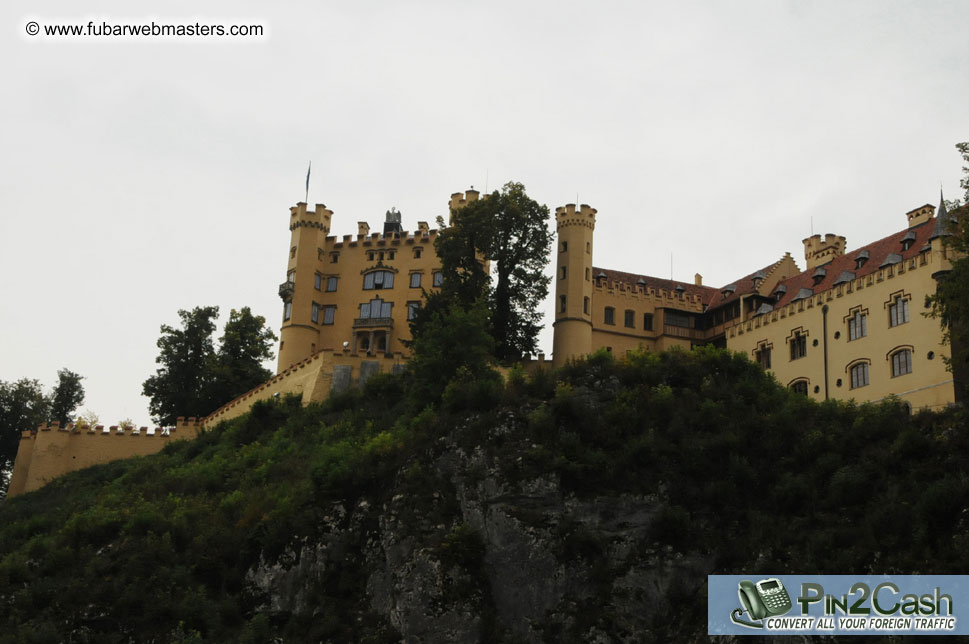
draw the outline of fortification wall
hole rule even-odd
[[[201,427],[201,423],[193,417],[187,419],[179,418],[175,428],[133,428],[94,426],[79,426],[72,423],[62,428],[57,422],[40,426],[37,430],[23,432],[8,492],[9,497],[36,490],[55,478],[79,469],[124,458],[156,453],[173,440],[195,439]]]
[[[289,367],[266,382],[223,406],[202,420],[202,425],[209,426],[243,415],[248,412],[256,401],[295,394],[301,396],[303,405],[321,402],[333,393],[339,393],[353,386],[359,386],[375,373],[397,372],[403,368],[406,358],[400,353],[370,355],[347,353],[325,349]]]

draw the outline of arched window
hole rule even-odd
[[[890,327],[895,327],[909,322],[909,298],[903,295],[896,295],[888,306]]]
[[[912,372],[912,352],[910,348],[904,348],[891,354],[892,372],[892,376],[896,377],[908,374]]]
[[[771,362],[772,344],[766,342],[762,342],[758,344],[757,348],[754,352],[756,362],[765,370],[771,369]]]
[[[365,274],[364,279],[364,290],[377,290],[393,288],[394,280],[394,273],[390,271],[373,271]]]
[[[849,367],[850,379],[850,388],[854,389],[866,386],[870,384],[869,375],[869,365],[868,361],[861,361]]]
[[[806,379],[794,380],[790,385],[789,384],[790,389],[796,393],[808,396],[808,382]]]
[[[788,339],[790,351],[790,359],[791,361],[806,357],[806,349],[807,345],[806,340],[806,335],[800,329],[796,329]]]
[[[853,311],[850,317],[847,318],[848,326],[849,341],[853,341],[861,338],[867,336],[867,310],[860,308]]]

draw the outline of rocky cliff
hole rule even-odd
[[[464,446],[460,430],[441,439],[425,461],[414,459],[399,471],[395,485],[377,502],[336,503],[324,514],[320,539],[298,545],[276,564],[261,563],[249,572],[249,580],[268,597],[262,609],[274,614],[314,614],[317,588],[333,583],[330,577],[351,572],[364,580],[367,600],[351,618],[363,621],[371,612],[385,619],[387,630],[397,632],[403,642],[466,643],[503,640],[517,642],[569,641],[609,643],[649,641],[665,632],[672,598],[704,605],[708,558],[680,553],[652,541],[651,526],[662,505],[656,495],[598,495],[582,499],[563,490],[557,476],[550,474],[521,480],[482,445]],[[508,412],[488,431],[486,445],[506,441],[504,452],[527,452],[531,445],[512,445],[522,421]]]

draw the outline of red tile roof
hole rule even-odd
[[[802,288],[812,289],[815,295],[833,287],[841,274],[845,271],[854,272],[856,279],[869,275],[878,271],[888,255],[894,253],[901,256],[903,262],[918,256],[930,238],[935,222],[933,218],[913,228],[907,228],[874,242],[846,253],[821,266],[827,271],[825,277],[815,286],[813,276],[816,269],[807,270],[779,283],[786,285],[787,291],[775,305],[775,309],[791,303]],[[867,250],[870,257],[860,268],[856,268],[855,260],[859,254]],[[907,250],[903,250],[902,241],[910,231],[914,232],[914,239]]]
[[[786,292],[774,307],[780,307],[790,303],[803,288],[812,289],[815,295],[833,287],[844,271],[854,272],[856,279],[876,272],[891,252],[897,254],[905,261],[917,256],[928,242],[937,218],[933,218],[913,228],[906,228],[887,237],[851,251],[821,266],[827,271],[825,277],[815,286],[813,276],[817,268],[804,271],[777,283],[786,287]],[[674,293],[677,286],[682,286],[686,297],[699,297],[706,309],[721,306],[756,291],[753,277],[759,273],[768,276],[772,268],[781,262],[783,259],[727,285],[736,285],[736,290],[724,299],[722,291],[726,287],[716,288],[596,267],[592,269],[593,278],[605,273],[607,283],[621,282],[634,291],[637,287],[639,280],[643,280],[647,288]],[[868,251],[870,257],[861,268],[856,268],[855,258],[863,251]],[[902,240],[911,232],[916,236],[906,251],[902,249]]]
[[[682,286],[684,296],[689,298],[698,297],[704,303],[714,294],[720,297],[720,291],[716,288],[705,286],[699,286],[689,283],[670,280],[649,276],[629,273],[597,267],[592,267],[593,280],[601,274],[605,274],[605,281],[607,285],[616,282],[624,283],[631,290],[637,290],[639,280],[643,280],[647,289],[651,288],[657,291],[661,289],[671,293],[676,293],[677,286]]]

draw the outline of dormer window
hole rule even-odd
[[[868,250],[861,250],[855,258],[855,266],[856,270],[862,268],[869,258],[870,255]]]
[[[916,235],[914,230],[909,230],[906,235],[902,238],[901,243],[903,251],[907,251],[914,243],[916,239]]]
[[[822,267],[818,267],[812,275],[813,283],[816,286],[824,280],[826,276],[826,269]]]
[[[894,253],[889,253],[888,255],[882,263],[879,268],[883,268],[897,264],[902,263],[902,258],[900,254]]]
[[[779,301],[785,295],[787,290],[786,285],[781,284],[777,286],[774,292],[775,301]]]
[[[845,283],[849,283],[855,279],[856,277],[855,273],[851,271],[842,271],[838,278],[834,283],[835,286]]]
[[[598,286],[602,286],[602,282],[607,278],[607,275],[603,272],[601,272],[595,276],[596,285]]]
[[[727,299],[730,295],[736,292],[737,288],[737,284],[730,284],[722,288],[722,295],[723,299]]]
[[[791,301],[793,303],[805,299],[807,299],[813,296],[813,289],[802,287]]]

